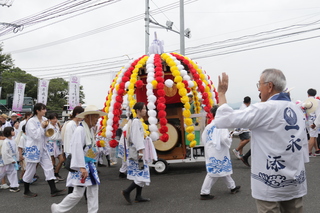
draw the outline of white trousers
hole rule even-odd
[[[210,194],[211,189],[215,182],[220,178],[224,181],[227,186],[228,189],[234,189],[236,187],[235,184],[234,180],[231,177],[231,175],[227,175],[222,177],[213,177],[209,175],[211,174],[207,174],[204,181],[201,189],[201,193],[199,194],[203,195]]]
[[[73,192],[65,197],[59,204],[53,206],[54,210],[53,212],[61,213],[69,211],[80,201],[84,194],[86,188],[87,190],[87,197],[88,213],[97,213],[99,208],[99,203],[98,199],[99,189],[98,185],[94,185],[86,187],[74,186]]]
[[[18,180],[17,171],[14,167],[14,164],[8,164],[1,167],[0,168],[0,181],[6,174],[8,179],[11,188],[19,187]]]
[[[119,170],[121,173],[126,173],[127,171],[127,164],[123,159],[122,161],[122,165]]]
[[[55,175],[54,174],[53,165],[51,159],[52,158],[48,156],[47,152],[44,152],[41,158],[39,163],[42,168],[44,171],[45,179],[46,181],[54,179],[56,179]],[[26,162],[26,170],[23,177],[23,181],[27,183],[31,183],[36,172],[36,169],[37,163]]]

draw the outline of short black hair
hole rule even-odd
[[[245,96],[247,97],[244,97],[244,99],[243,103],[251,103],[251,98],[249,96]]]
[[[45,107],[47,106],[42,103],[38,103],[34,105],[34,113],[33,111],[34,116],[37,115],[37,111],[40,111],[44,109],[48,109]]]
[[[9,137],[12,136],[11,132],[14,131],[13,127],[5,127],[3,133],[5,137]]]
[[[210,110],[210,111],[213,116],[214,118],[215,116],[216,112],[219,106],[220,105],[214,105]]]
[[[55,118],[59,119],[58,118],[58,114],[56,113],[51,113],[48,117],[49,120],[51,120]]]
[[[307,94],[310,96],[316,96],[317,92],[315,89],[311,88],[309,90],[308,88]]]

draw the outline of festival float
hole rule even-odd
[[[110,87],[104,106],[103,111],[108,113],[101,121],[101,136],[106,138],[109,142],[110,147],[115,147],[119,144],[116,138],[116,133],[121,122],[126,122],[131,112],[135,118],[135,112],[132,108],[136,102],[144,102],[147,107],[147,116],[143,121],[146,134],[151,138],[157,151],[159,160],[150,166],[155,168],[156,173],[162,173],[166,172],[170,163],[190,162],[205,161],[204,156],[204,147],[200,143],[200,137],[205,125],[213,119],[209,109],[218,102],[218,97],[217,92],[210,78],[202,68],[194,61],[185,56],[175,53],[164,53],[160,40],[155,39],[150,47],[149,55],[144,55],[126,64],[116,75]],[[190,113],[192,107],[189,101],[189,94],[193,94],[194,114]],[[121,119],[122,112],[126,112],[127,119]]]

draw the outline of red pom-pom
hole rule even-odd
[[[116,96],[116,101],[120,103],[124,102],[123,101],[123,97],[119,95]]]
[[[160,60],[154,60],[154,63],[155,67],[161,67],[162,69],[162,65]]]
[[[103,119],[101,119],[100,122],[100,126],[104,125],[103,124]]]
[[[202,103],[205,105],[208,105],[209,103],[209,99],[204,99]]]
[[[164,89],[164,85],[165,87],[164,83],[158,83],[157,85],[157,89]]]
[[[210,112],[211,107],[209,106],[205,106],[204,109],[206,112]]]
[[[167,100],[163,97],[159,97],[157,100],[158,105],[160,103],[165,103],[166,101]]]
[[[168,132],[168,127],[166,126],[162,126],[159,130],[160,133],[163,134],[167,132]]]
[[[155,80],[159,83],[163,83],[164,81],[163,77],[156,77]]]
[[[164,97],[166,93],[165,92],[163,89],[158,89],[157,91],[157,95],[161,97]]]
[[[166,117],[166,112],[163,110],[162,110],[158,112],[158,116],[159,118],[163,118]]]
[[[115,108],[113,112],[114,116],[119,116],[121,114],[119,109],[117,107],[116,110]]]
[[[121,103],[117,102],[115,102],[114,105],[114,109],[118,109],[121,108]]]
[[[137,88],[142,88],[143,84],[143,81],[142,80],[138,80],[135,85]]]
[[[129,69],[125,72],[124,76],[130,78],[131,76],[131,71]]]
[[[159,122],[161,126],[163,126],[167,124],[167,119],[165,118],[161,118]]]
[[[120,90],[121,89],[124,89],[125,87],[125,83],[123,82],[122,81],[119,85]]]
[[[126,82],[129,81],[129,77],[125,76],[122,77],[122,82]]]
[[[125,90],[124,89],[120,89],[117,91],[118,95],[123,96],[125,92]]]
[[[120,117],[116,116],[114,116],[113,121],[113,123],[118,123],[120,119]]]
[[[157,109],[160,111],[161,110],[165,110],[166,106],[164,103],[160,103],[157,105]]]
[[[202,93],[202,98],[205,99],[208,97],[208,93],[207,92],[203,92],[205,93]]]
[[[181,81],[185,84],[185,88],[188,88],[189,86],[187,81],[185,80]]]
[[[199,79],[199,74],[195,73],[193,75],[194,79]],[[198,82],[197,81],[197,83],[198,83]]]
[[[156,67],[155,70],[155,72],[162,72],[162,67]]]
[[[204,89],[203,85],[199,85],[198,87],[200,92],[203,93],[204,93],[205,89]]]
[[[186,88],[188,94],[189,92],[190,94],[191,90],[190,88]]]
[[[162,71],[159,71],[155,72],[155,77],[163,77],[163,72]]]
[[[167,142],[169,138],[169,135],[165,133],[165,135],[164,133],[161,137],[160,135],[160,140],[164,142]]]
[[[111,148],[113,148],[117,147],[119,143],[118,142],[117,140],[112,140],[108,142],[110,143],[109,144]]]

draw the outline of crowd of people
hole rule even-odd
[[[200,200],[210,200],[215,197],[210,192],[215,182],[220,178],[224,180],[231,194],[239,192],[241,187],[232,178],[232,165],[229,151],[233,135],[238,134],[240,139],[240,144],[233,151],[237,158],[242,160],[246,166],[251,167],[251,183],[252,197],[256,200],[257,212],[303,212],[303,198],[307,193],[305,164],[312,157],[320,154],[319,146],[317,142],[318,130],[320,126],[320,105],[315,98],[316,90],[311,88],[307,92],[309,97],[308,102],[299,105],[291,101],[289,92],[285,91],[286,79],[282,71],[275,69],[268,69],[263,71],[257,84],[261,99],[259,103],[251,104],[251,98],[245,96],[241,110],[234,110],[227,103],[226,94],[229,84],[228,74],[224,73],[219,77],[218,91],[219,95],[219,104],[210,109],[214,119],[207,125],[202,134],[201,141],[205,151],[205,161],[207,174],[201,188],[200,195]],[[57,114],[52,114],[45,118],[46,106],[39,103],[34,106],[33,115],[28,114],[20,124],[16,126],[18,114],[13,113],[9,122],[6,115],[0,115],[1,128],[0,135],[1,156],[0,161],[0,177],[3,181],[6,176],[10,184],[9,191],[14,192],[20,191],[18,173],[20,165],[22,170],[20,183],[24,183],[24,195],[28,197],[34,197],[38,195],[30,190],[30,184],[37,180],[36,169],[39,164],[42,168],[49,186],[51,196],[66,195],[65,191],[56,188],[55,183],[64,179],[59,172],[65,160],[70,159],[70,171],[66,180],[68,195],[58,204],[52,204],[51,211],[55,213],[69,211],[86,195],[88,208],[88,212],[98,212],[99,206],[99,198],[98,194],[100,181],[96,167],[100,156],[96,141],[98,119],[106,114],[93,105],[88,106],[84,109],[79,106],[74,109],[69,121],[60,127]],[[149,163],[158,159],[151,139],[146,134],[147,130],[144,126],[142,117],[146,116],[147,110],[145,103],[139,102],[133,106],[133,112],[127,124],[123,126],[121,133],[117,134],[119,142],[119,156],[123,161],[120,171],[120,177],[126,177],[133,182],[121,192],[126,203],[132,204],[131,192],[136,189],[135,202],[149,202],[149,198],[142,197],[142,190],[145,185],[149,185],[150,181]],[[250,142],[251,149],[243,156],[243,147]],[[1,188],[6,188],[6,183],[2,182]],[[248,161],[250,155],[252,159],[250,165]],[[235,130],[229,132],[230,127]]]

